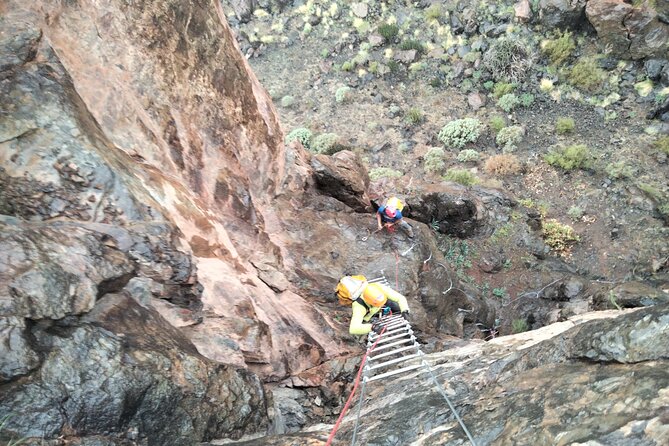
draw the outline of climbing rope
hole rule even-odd
[[[337,421],[334,426],[326,443],[326,446],[330,446],[346,412],[352,400],[352,398],[360,382],[364,366],[368,356],[374,349],[378,343],[386,329],[384,326],[376,341],[366,352],[363,356],[354,384],[354,386],[343,408]],[[358,419],[356,419],[356,430],[358,425]],[[363,393],[361,390],[361,402],[362,402]],[[358,411],[358,418],[359,416],[361,403]],[[364,391],[364,382],[362,388]],[[354,439],[355,437],[355,430],[354,432]]]

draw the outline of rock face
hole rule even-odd
[[[666,58],[669,51],[669,25],[662,20],[656,9],[647,2],[639,6],[635,6],[621,0],[588,0],[586,8],[586,14],[589,22],[593,25],[602,44],[607,45],[615,56],[624,58],[639,59],[650,57]]]
[[[611,314],[591,314],[535,331],[497,339],[488,343],[453,343],[448,350],[428,356],[428,362],[441,391],[432,380],[429,372],[411,373],[368,384],[356,439],[362,444],[434,444],[445,445],[468,444],[468,439],[444,400],[443,391],[452,402],[477,444],[588,444],[637,444],[660,445],[666,443],[668,432],[666,409],[669,402],[669,352],[667,345],[669,309],[666,305],[638,310],[612,318]],[[289,435],[235,443],[250,446],[264,445],[319,444],[331,431],[323,430],[297,437]],[[335,438],[343,443],[351,439],[357,408],[344,421]]]

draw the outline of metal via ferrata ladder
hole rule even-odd
[[[409,322],[400,315],[392,315],[381,318],[383,330],[379,335],[371,331],[368,336],[366,361],[363,365],[362,383],[355,423],[353,431],[351,446],[355,444],[366,384],[375,381],[388,378],[421,369],[429,374],[431,379],[448,404],[451,410],[473,446],[477,446],[475,441],[439,382],[422,352]],[[378,282],[387,285],[387,280],[383,277],[369,282]]]

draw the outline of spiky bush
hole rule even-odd
[[[397,35],[399,31],[399,27],[395,24],[384,23],[384,24],[379,25],[378,29],[378,33],[388,42],[392,41]]]
[[[524,135],[524,129],[520,126],[511,126],[503,128],[499,131],[496,137],[496,142],[498,146],[502,148],[503,152],[508,153],[512,152],[516,149],[516,145],[521,141]]]
[[[635,173],[635,169],[631,166],[622,161],[617,162],[610,163],[605,167],[605,171],[608,177],[613,180],[628,178],[634,177]]]
[[[514,334],[522,333],[527,331],[529,330],[529,326],[528,322],[524,319],[514,319],[512,322],[512,330]]]
[[[445,160],[444,162],[445,154],[444,149],[437,147],[431,147],[427,152],[424,157],[424,167],[427,172],[432,173],[440,173],[444,171],[445,165]]]
[[[418,124],[422,122],[424,118],[423,112],[419,109],[415,108],[410,108],[407,112],[405,116],[405,118],[406,122],[412,125]]]
[[[478,151],[471,149],[463,149],[457,156],[457,160],[461,162],[472,162],[477,161],[480,159],[480,155]]]
[[[313,136],[312,132],[306,128],[296,128],[287,135],[285,139],[285,143],[288,144],[298,139],[304,147],[308,149],[310,148],[312,136]]]
[[[412,50],[416,50],[417,53],[423,53],[425,50],[423,43],[417,40],[413,39],[409,39],[404,41],[400,44],[400,49],[405,51]]]
[[[484,169],[487,173],[499,176],[516,175],[521,169],[521,165],[516,156],[511,154],[502,154],[498,155],[494,155],[487,159],[484,165]]]
[[[476,141],[480,135],[481,129],[481,122],[474,118],[465,118],[452,121],[448,123],[442,128],[438,134],[438,139],[448,148],[460,149],[467,143]]]
[[[552,151],[544,157],[544,160],[551,165],[568,171],[576,169],[584,169],[589,167],[591,158],[589,149],[586,145],[578,144],[565,148]]]
[[[506,126],[506,121],[504,117],[500,116],[494,116],[490,118],[489,123],[490,128],[494,130],[496,133],[498,132]]]
[[[657,140],[653,142],[653,146],[658,150],[668,155],[669,155],[669,136],[664,136],[657,139]]]
[[[518,82],[525,78],[529,70],[533,63],[534,57],[533,53],[528,48],[527,43],[518,39],[506,38],[501,38],[492,44],[483,57],[483,64],[486,69],[491,72],[495,79],[510,82]]]
[[[502,82],[498,83],[496,83],[493,90],[493,94],[496,99],[498,99],[507,94],[512,93],[514,89],[514,85],[510,83]]]
[[[474,185],[479,183],[479,179],[473,173],[468,170],[462,169],[449,169],[446,174],[442,177],[444,180],[449,181],[455,182],[463,185],[468,186]]]

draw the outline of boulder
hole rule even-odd
[[[346,204],[358,212],[364,212],[370,208],[370,201],[367,195],[367,189],[369,185],[369,177],[358,154],[345,150],[336,153],[332,156],[324,155],[316,155],[312,157],[311,163],[317,187],[323,194],[331,196]]]
[[[538,4],[538,21],[549,29],[557,28],[566,29],[577,29],[582,26],[585,21],[585,10],[588,0],[540,0]]]

